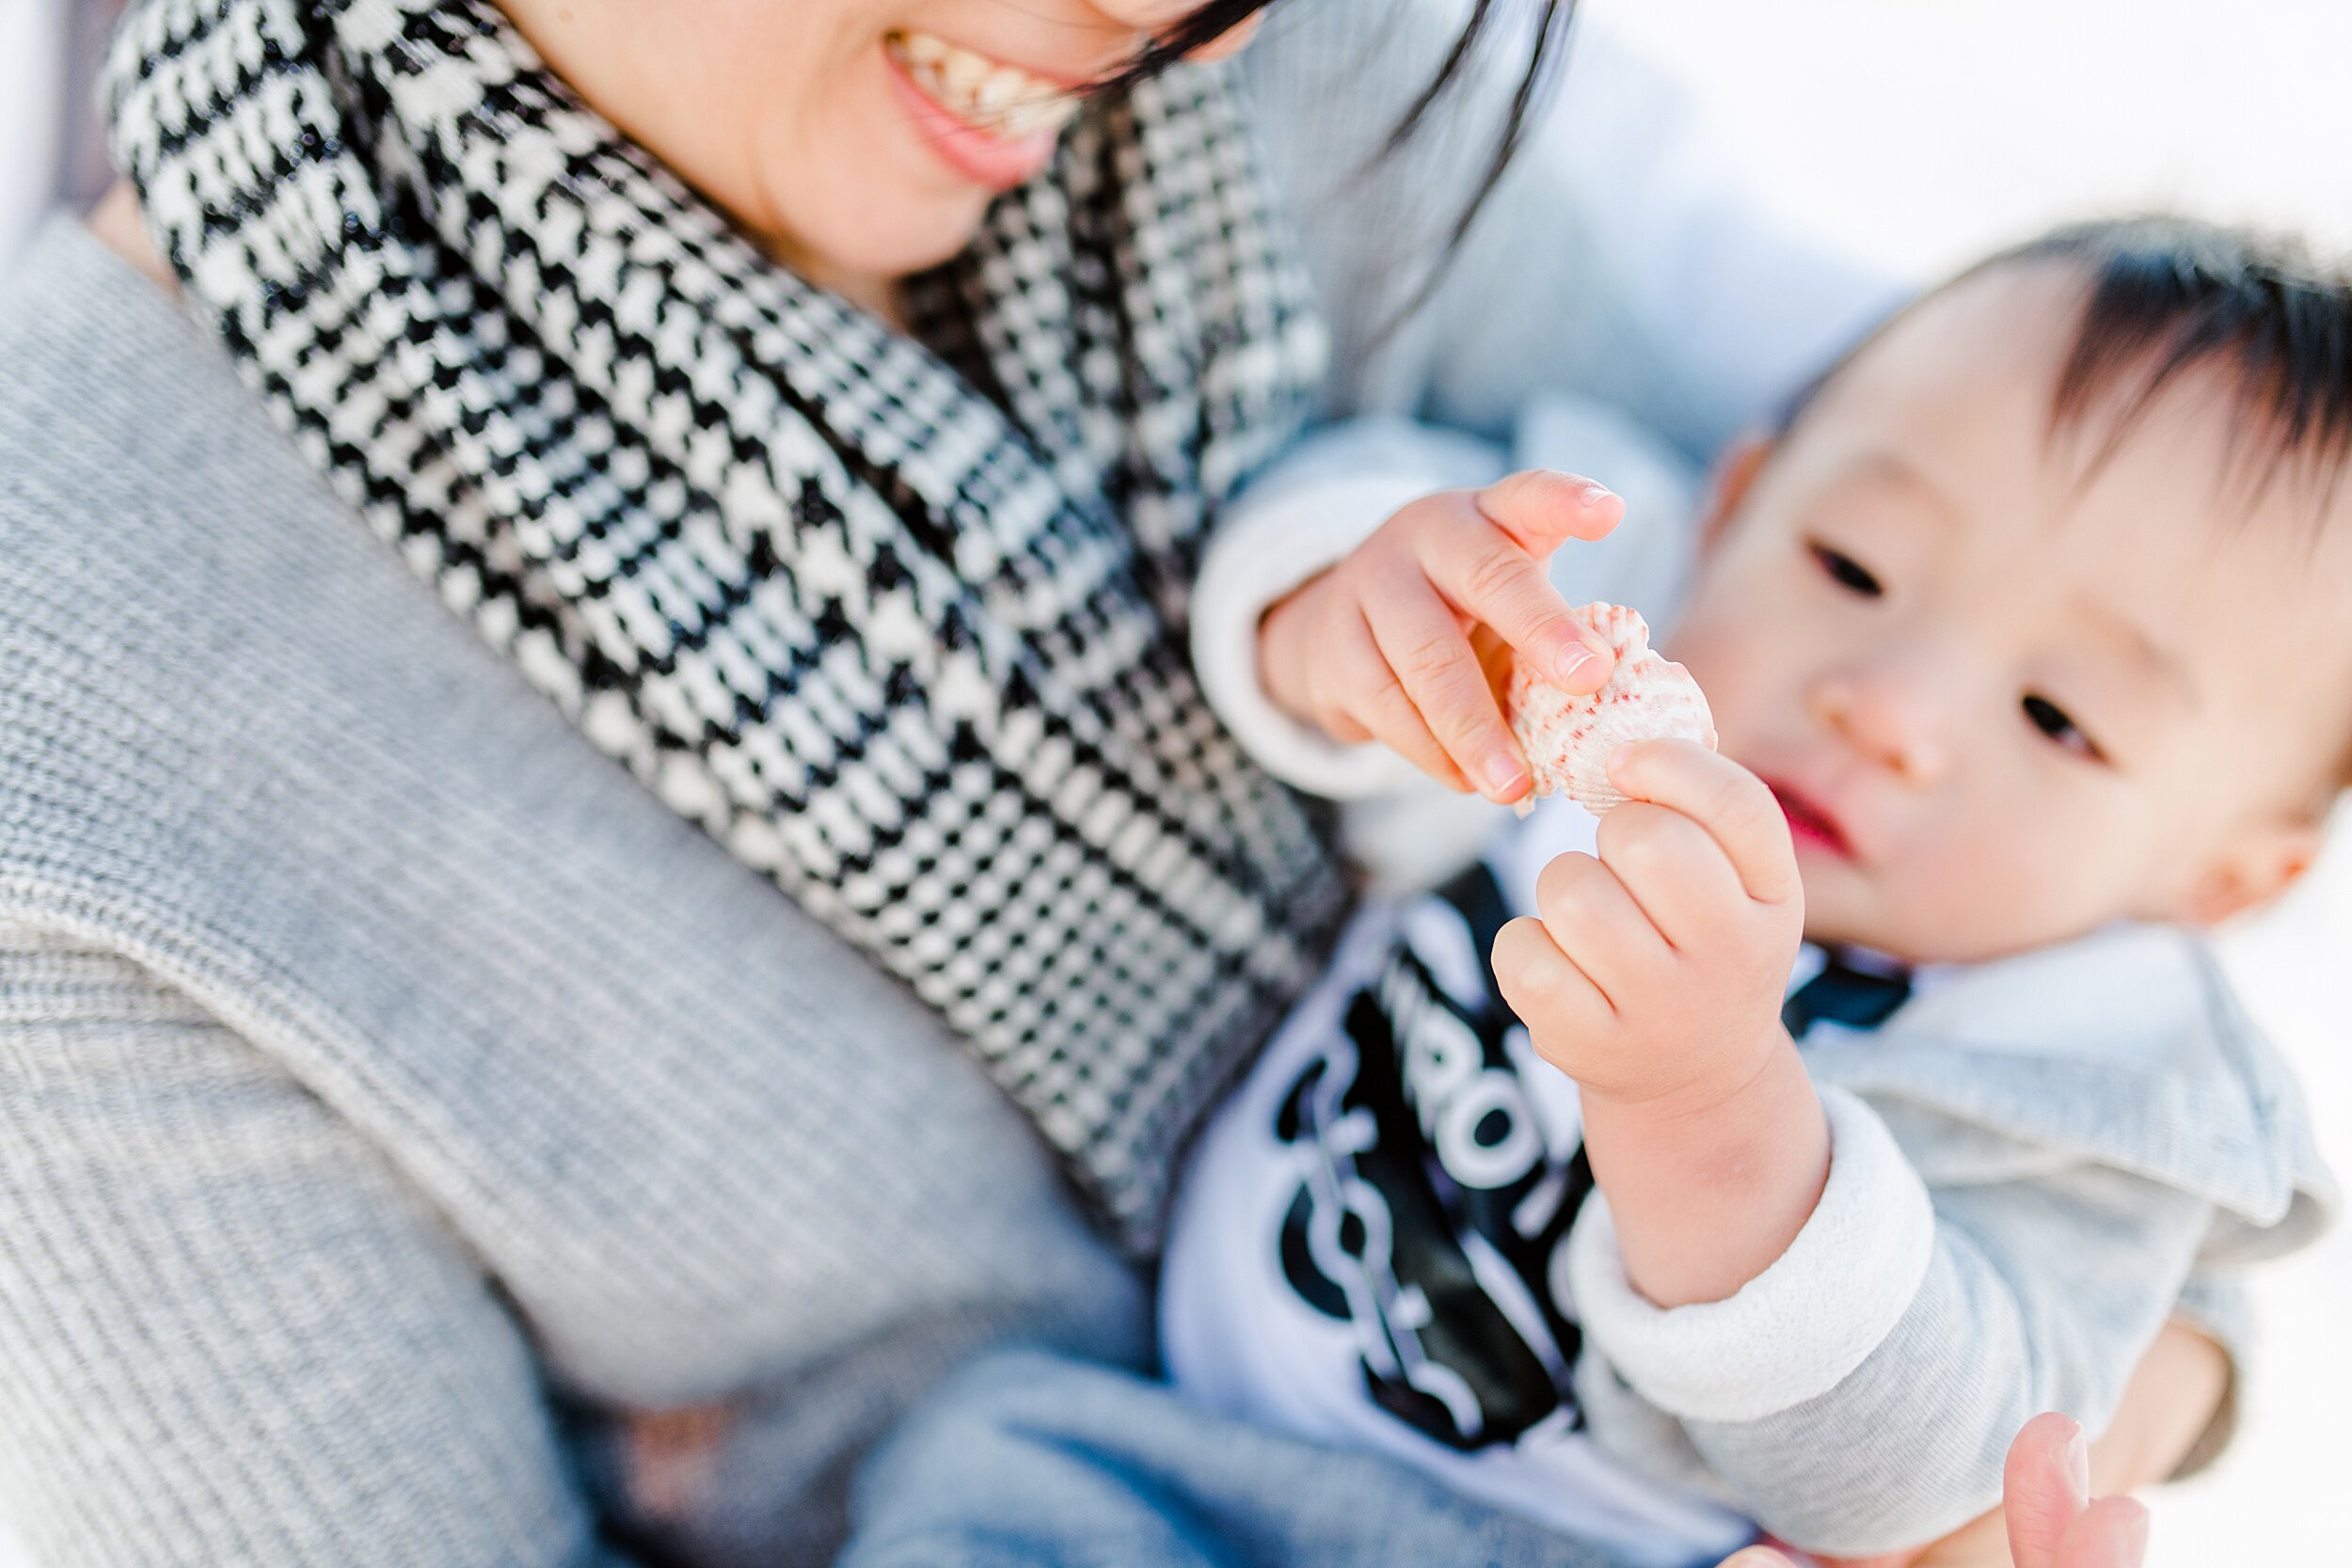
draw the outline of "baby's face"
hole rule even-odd
[[[2315,485],[2292,469],[2257,499],[2231,459],[2229,405],[2201,372],[2173,383],[2103,467],[2091,461],[2113,425],[2097,415],[2053,438],[2048,412],[2081,297],[2071,275],[2045,266],[1989,273],[1921,307],[1842,372],[1748,483],[1735,464],[1725,507],[1669,648],[1708,692],[1724,752],[1771,783],[1790,816],[1815,939],[1864,944],[1918,961],[1977,959],[2066,939],[2122,916],[2207,923],[2270,895],[2316,848],[2315,816],[2352,722],[2352,507],[2338,501],[2323,522]]]

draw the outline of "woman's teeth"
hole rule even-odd
[[[1017,140],[1057,129],[1076,111],[1076,98],[1057,86],[928,34],[909,31],[888,35],[884,46],[917,87],[955,117],[1001,139]]]

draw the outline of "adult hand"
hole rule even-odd
[[[1543,677],[1571,692],[1592,692],[1607,680],[1614,652],[1574,616],[1545,573],[1544,562],[1567,539],[1597,540],[1613,529],[1624,514],[1621,499],[1591,480],[1531,469],[1479,490],[1444,491],[1407,504],[1348,556],[1276,604],[1260,623],[1261,678],[1274,704],[1345,744],[1379,739],[1447,786],[1508,802],[1525,794],[1533,780],[1495,696],[1496,673],[1479,652],[1527,659]]]
[[[2143,1506],[2126,1497],[2089,1499],[2089,1452],[2080,1425],[2061,1414],[2046,1413],[2026,1423],[2011,1445],[2005,1468],[2003,1513],[2007,1524],[2008,1560],[2016,1568],[2141,1568],[2147,1547],[2148,1515]],[[1801,1562],[1822,1560],[1825,1568],[1938,1568],[1963,1560],[1940,1555],[1937,1548],[1865,1560],[1802,1560],[1767,1547],[1752,1547],[1734,1555],[1722,1568],[1800,1568]]]

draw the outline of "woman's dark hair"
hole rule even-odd
[[[1460,245],[1519,148],[1565,58],[1577,0],[1517,0],[1531,12],[1531,40],[1517,88],[1481,177],[1450,228],[1444,253],[1398,314],[1406,315],[1422,303],[1442,276],[1443,262]],[[1511,7],[1497,0],[1471,0],[1470,16],[1436,74],[1392,127],[1375,162],[1395,154],[1421,130],[1451,90],[1468,79],[1466,69],[1491,39]],[[1181,24],[1153,41],[1120,82],[1144,78],[1216,39],[1267,8],[1273,0],[1208,0]]]

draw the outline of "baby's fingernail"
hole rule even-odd
[[[1579,672],[1595,663],[1597,656],[1593,650],[1579,639],[1564,642],[1555,657],[1554,667],[1554,679],[1563,683],[1576,679]]]
[[[1524,778],[1523,769],[1518,758],[1506,752],[1499,752],[1490,755],[1483,765],[1482,773],[1493,797],[1506,800],[1515,793]]]
[[[1582,501],[1588,506],[1597,505],[1613,497],[1613,492],[1600,483],[1587,479],[1583,483]]]

